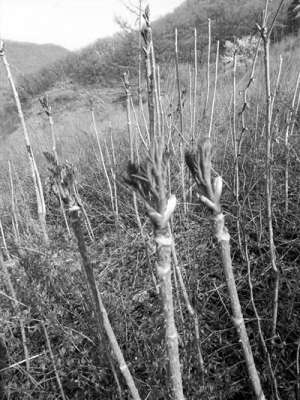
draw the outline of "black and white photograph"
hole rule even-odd
[[[300,400],[300,0],[0,0],[0,400]]]

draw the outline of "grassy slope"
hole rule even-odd
[[[128,156],[127,147],[126,115],[121,105],[111,104],[122,92],[68,84],[51,90],[49,96],[54,108],[55,127],[62,157],[74,162],[79,172],[79,187],[87,206],[97,240],[95,244],[89,243],[89,249],[95,261],[97,280],[119,340],[136,378],[143,397],[152,400],[167,400],[169,395],[165,388],[167,379],[163,332],[159,301],[155,292],[150,270],[154,267],[148,260],[143,241],[138,235],[131,202],[122,186],[122,177]],[[18,205],[23,223],[23,254],[16,253],[10,231],[6,230],[10,249],[22,268],[11,269],[21,301],[32,306],[25,322],[33,328],[27,331],[31,354],[40,354],[45,345],[37,319],[47,319],[60,375],[67,395],[75,399],[92,399],[100,396],[104,399],[113,399],[117,397],[108,367],[101,360],[101,343],[99,362],[94,341],[96,336],[91,313],[84,304],[86,289],[82,281],[75,242],[67,238],[58,207],[51,198],[47,198],[52,246],[45,251],[36,234],[38,229],[28,212],[35,210],[31,182],[23,145],[22,131],[18,130],[6,140],[0,151],[2,160],[12,159],[22,182],[16,183],[18,190]],[[201,339],[207,368],[207,393],[201,394],[193,341],[191,322],[183,309],[184,322],[178,316],[177,323],[181,339],[181,357],[183,364],[185,392],[188,399],[247,399],[251,396],[240,350],[228,312],[229,301],[215,244],[210,237],[209,223],[206,215],[191,207],[189,217],[185,220],[179,203],[175,219],[175,236],[179,257],[191,299],[200,316]],[[297,229],[299,218],[295,203],[285,224],[281,217],[282,161],[277,152],[281,147],[276,144],[276,176],[274,213],[276,217],[276,243],[279,250],[279,261],[283,271],[283,284],[280,296],[280,339],[273,355],[283,399],[293,399],[295,376],[295,343],[299,335],[299,281]],[[263,161],[256,162],[257,150],[244,148],[244,173],[258,179],[258,190],[250,194],[251,211],[247,216],[245,228],[249,234],[248,246],[252,265],[256,300],[267,333],[271,314],[270,305],[266,300],[272,296],[272,281],[269,276],[267,237],[264,231],[259,246],[254,226],[263,208]],[[232,79],[231,72],[221,73],[218,87],[213,132],[214,143],[218,145],[216,168],[230,185],[232,164],[230,138],[231,127],[230,108],[232,96]],[[121,221],[118,235],[115,230],[107,189],[92,130],[88,105],[90,96],[94,99],[98,124],[104,149],[104,135],[108,140],[112,132],[116,147]],[[273,48],[272,64],[275,77],[280,53],[284,56],[283,74],[276,106],[279,127],[276,139],[280,145],[285,125],[285,115],[290,104],[300,63],[297,40],[289,39]],[[223,200],[231,234],[236,276],[256,359],[262,372],[266,369],[258,342],[256,326],[249,300],[246,267],[239,255],[236,244],[234,213],[230,189]],[[37,399],[54,398],[57,393],[56,387],[46,382],[52,367],[48,357],[43,356],[33,362],[32,376],[41,384],[33,390],[25,374],[9,372],[8,379],[15,399],[21,399],[25,392]],[[44,178],[47,174],[41,151],[50,149],[49,130],[46,118],[39,114],[38,98],[34,98],[28,121],[35,153]],[[263,114],[263,85],[262,70],[260,66],[255,83],[250,92],[250,108],[247,120],[249,127],[248,137],[261,136],[263,121],[259,120],[258,130],[254,129],[257,105],[261,119]],[[11,363],[23,357],[18,327],[12,310],[4,318],[3,329],[8,341]],[[164,103],[176,110],[176,90],[173,71],[171,67],[163,84]],[[199,76],[199,109],[205,99],[205,69],[200,69]],[[8,196],[7,165],[5,161],[1,166],[0,175],[1,187]],[[1,206],[1,213],[6,223],[10,226],[9,207],[6,201]],[[245,87],[247,76],[241,69],[238,75],[238,92]],[[180,197],[179,183],[176,177],[178,165],[174,163],[173,190]],[[200,111],[198,135],[207,133],[207,121],[202,120]],[[188,86],[189,80],[187,66],[181,66],[182,83]],[[297,162],[290,173],[297,192]],[[189,110],[187,104],[184,113],[187,133]],[[6,311],[11,305],[3,299],[1,306]],[[152,255],[153,249],[149,240],[148,254]],[[263,373],[264,386],[268,386],[265,371]],[[243,102],[238,96],[238,110]],[[145,230],[151,229],[146,222]]]
[[[214,41],[220,40],[222,49],[222,43],[227,39],[232,40],[236,37],[252,34],[255,30],[255,23],[259,21],[264,2],[263,0],[248,0],[243,2],[235,0],[226,1],[222,0],[207,1],[187,0],[173,12],[153,23],[153,31],[157,62],[162,63],[167,63],[173,58],[174,48],[174,29],[178,27],[180,50],[179,55],[181,62],[190,62],[193,54],[193,28],[196,27],[198,31],[198,48],[200,60],[204,61],[207,48],[207,19],[210,18],[212,22],[212,35]],[[135,78],[138,49],[138,35],[137,31],[118,33],[112,38],[100,39],[90,46],[66,58],[60,65],[52,66],[38,75],[25,77],[20,83],[23,89],[24,96],[40,94],[49,89],[63,75],[75,82],[85,85],[97,83],[108,86],[117,82],[124,71],[130,70]],[[283,26],[286,18],[286,9],[280,15],[280,20],[275,26],[273,38],[277,40],[284,36],[285,30]],[[278,4],[279,0],[272,2],[270,7],[274,10]]]
[[[41,69],[71,53],[68,50],[60,46],[49,44],[40,45],[31,43],[11,41],[7,40],[5,43],[6,55],[16,82],[22,77],[30,74],[34,74]],[[16,111],[11,98],[11,92],[7,78],[7,74],[1,61],[0,66],[0,137],[4,136],[14,130],[17,125]]]
[[[66,49],[60,46],[51,44],[45,44],[41,45],[30,43],[13,41],[5,41],[5,46],[7,58],[11,66],[13,74],[17,77],[29,73],[33,73],[55,61],[68,55],[70,52]],[[0,66],[0,83],[1,87],[7,84],[6,74],[2,63]]]
[[[198,28],[198,52],[200,61],[205,63],[207,48],[207,19],[211,18],[213,41],[221,40],[221,53],[224,40],[254,33],[255,23],[259,20],[264,0],[249,0],[241,2],[236,0],[225,1],[221,0],[208,1],[204,0],[186,0],[173,12],[154,22],[153,29],[155,48],[157,60],[160,64],[168,63],[173,60],[174,44],[174,29],[178,27],[179,37],[179,58],[181,62],[192,62],[193,46],[193,30],[190,26]],[[61,80],[70,80],[83,86],[96,84],[108,87],[118,84],[123,72],[129,70],[132,75],[132,82],[136,84],[136,75],[138,47],[138,33],[134,31],[126,34],[117,34],[112,38],[101,39],[92,45],[75,54],[71,54],[58,64],[53,64],[37,73],[31,73],[34,66],[41,66],[40,62],[36,63],[37,56],[43,60],[44,54],[40,54],[43,50],[43,46],[33,46],[32,55],[25,63],[18,80],[22,99],[26,102],[35,96],[42,95]],[[13,104],[10,100],[1,116],[1,135],[10,134],[15,127],[17,119]],[[274,31],[274,39],[279,39],[286,31],[282,28],[286,17],[286,10],[283,10]],[[12,65],[18,68],[13,71],[17,77],[20,70],[18,63],[25,57],[18,56],[18,47],[15,43],[11,50]],[[61,52],[59,48],[48,45],[52,54],[54,49],[58,56]],[[271,6],[274,10],[278,4],[278,0],[271,2]],[[212,53],[216,50],[213,46]]]

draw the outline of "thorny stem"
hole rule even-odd
[[[211,137],[212,129],[214,114],[215,102],[217,86],[218,78],[218,71],[219,53],[219,40],[217,43],[216,57],[215,66],[215,72],[214,89],[212,102],[211,111],[209,128],[208,135],[209,139]]]
[[[249,107],[248,100],[248,92],[251,85],[253,84],[254,80],[255,69],[259,51],[261,43],[261,38],[259,38],[257,42],[257,44],[254,57],[252,63],[251,71],[250,74],[249,79],[243,92],[244,100],[242,107],[242,109],[240,112],[241,117],[242,129],[240,135],[239,146],[241,145],[241,141],[244,133],[247,129],[245,118],[246,111]]]
[[[180,156],[181,160],[180,165],[181,178],[182,192],[184,212],[186,215],[187,211],[186,195],[185,186],[185,165],[184,160],[183,139],[182,141],[183,133],[183,117],[182,102],[181,89],[179,72],[179,68],[178,45],[178,32],[176,28],[175,31],[175,57],[176,77],[178,97],[178,102],[177,109],[179,114],[180,130],[180,137],[181,135],[180,144]]]
[[[54,157],[55,160],[57,164],[59,163],[58,152],[57,154],[56,137],[54,127],[54,122],[52,114],[52,108],[50,104],[49,105],[48,97],[46,96],[42,98],[40,98],[40,103],[46,115],[47,115],[50,127],[52,142],[52,150]],[[62,200],[60,196],[59,197],[59,201],[65,224],[67,229],[68,235],[70,238],[71,234],[69,226],[64,207],[63,206]]]
[[[221,253],[222,261],[231,303],[232,315],[232,319],[241,343],[248,372],[249,377],[251,381],[253,389],[258,400],[265,400],[265,398],[251,348],[249,338],[246,329],[236,285],[233,270],[230,246],[230,236],[225,224],[225,218],[221,208],[222,180],[220,176],[212,179],[211,172],[212,167],[211,162],[211,147],[209,138],[205,138],[199,145],[199,149],[197,153],[186,152],[186,161],[199,188],[200,200],[212,211],[215,231],[215,236],[218,242]],[[205,195],[202,194],[204,191]]]
[[[108,340],[112,350],[119,364],[120,370],[124,377],[133,399],[140,400],[140,398],[132,376],[128,368],[108,318],[105,308],[98,290],[94,274],[93,265],[90,259],[82,229],[81,216],[82,209],[78,196],[76,186],[75,172],[71,164],[59,165],[49,159],[48,160],[52,165],[52,188],[57,196],[58,189],[67,209],[73,231],[77,241],[78,249],[82,259],[82,264],[85,276],[92,296],[96,322],[99,338],[103,340]],[[106,355],[110,363],[112,370],[114,367],[113,362],[108,351]],[[117,378],[116,374],[113,375]]]
[[[130,147],[130,160],[133,164],[134,160],[134,142],[137,142],[136,141],[133,134],[131,118],[131,105],[132,99],[130,86],[129,81],[128,73],[124,73],[123,76],[123,81],[126,97],[127,124],[129,137]],[[140,219],[137,201],[135,192],[133,192],[133,201],[136,218],[137,222],[141,235],[142,237],[143,235],[143,231],[142,224]]]
[[[159,106],[159,110],[161,127],[161,133],[162,137],[165,133],[164,130],[164,113],[162,103],[161,89],[161,85],[160,68],[158,64],[156,68],[157,72],[157,89]]]
[[[146,150],[148,150],[148,146],[149,140],[148,134],[146,140],[143,136],[139,122],[136,110],[135,109],[132,98],[131,97],[130,101],[133,112],[135,123],[140,138]],[[148,128],[147,125],[146,128]],[[147,139],[148,143],[146,141]]]
[[[117,183],[116,175],[115,171],[116,167],[116,162],[115,151],[111,127],[110,129],[110,136],[111,152],[112,158],[111,173],[113,181],[114,195],[114,201],[115,199],[114,207],[116,218],[116,229],[119,225],[119,207],[118,202]],[[107,148],[107,152],[109,153],[109,151]]]
[[[183,279],[177,256],[175,245],[173,239],[172,248],[172,256],[174,263],[175,269],[178,279],[179,283],[185,303],[188,312],[193,320],[194,324],[196,344],[197,348],[199,367],[200,367],[201,381],[202,386],[204,386],[204,378],[205,370],[204,361],[202,353],[200,341],[199,326],[199,322],[197,313],[192,306],[190,302],[186,287]],[[169,232],[171,232],[170,230],[169,228]]]
[[[276,400],[280,400],[277,381],[272,367],[272,363],[270,355],[265,341],[261,324],[261,319],[258,313],[255,302],[254,298],[253,287],[251,277],[251,268],[249,256],[248,251],[247,240],[245,240],[245,255],[247,263],[248,275],[248,281],[250,292],[250,297],[254,313],[256,318],[258,329],[258,331],[262,347],[264,352],[267,359],[268,368],[269,368],[271,382],[273,386],[273,388],[276,398]]]
[[[298,105],[295,110],[295,108],[296,98],[300,81],[300,73],[299,71],[297,78],[294,94],[291,107],[291,111],[288,112],[287,121],[287,125],[285,133],[285,158],[286,156],[285,163],[285,212],[287,215],[289,208],[289,171],[290,153],[289,138],[290,134],[292,134],[295,122],[295,119],[293,122],[291,128],[290,126],[291,122],[291,118],[293,118],[295,114],[296,115],[297,115],[297,111],[299,104],[300,97],[300,93],[299,91],[298,98]]]
[[[208,45],[207,72],[207,81],[206,100],[204,110],[204,116],[206,116],[206,114],[208,106],[210,90],[210,62],[211,44],[211,21],[212,20],[208,19]]]
[[[80,216],[80,208],[73,207],[69,212],[72,227],[78,243],[78,248],[82,258],[83,265],[91,293],[94,301],[93,302],[97,317],[97,323],[100,335],[103,339],[104,335],[103,330],[104,328],[115,356],[119,364],[119,368],[125,379],[132,396],[134,400],[140,400],[140,397],[131,374],[126,363],[108,318],[106,310],[97,287],[92,265],[89,258],[86,246],[81,227]]]
[[[17,245],[19,244],[20,240],[19,224],[18,219],[16,208],[15,192],[12,171],[12,166],[10,161],[8,161],[9,179],[10,183],[11,197],[11,203],[12,219],[12,223],[14,234],[15,240]]]
[[[196,122],[197,102],[197,92],[198,66],[198,62],[197,41],[197,30],[195,27],[194,32],[194,82],[193,103],[193,108],[192,127],[193,125],[192,134],[192,144],[194,143],[196,132]]]
[[[176,400],[184,400],[181,376],[181,370],[179,358],[178,339],[178,333],[175,325],[174,312],[172,288],[171,275],[171,262],[172,240],[165,226],[154,230],[155,239],[157,247],[157,263],[156,268],[160,286],[160,291],[162,300],[164,315],[166,330],[166,338],[169,361],[171,379],[174,398]]]
[[[244,318],[242,312],[234,276],[233,272],[230,248],[230,236],[224,222],[224,213],[220,213],[214,215],[215,227],[215,234],[219,243],[222,257],[227,285],[229,291],[232,311],[233,314],[232,319],[240,340],[243,350],[249,376],[255,393],[258,400],[265,400],[265,398],[258,373],[255,364],[251,347],[246,329]]]
[[[265,126],[266,124],[265,143],[266,150],[265,159],[265,168],[266,178],[265,182],[266,200],[267,218],[269,238],[270,259],[275,279],[273,306],[272,336],[274,341],[277,329],[278,307],[279,288],[280,280],[280,273],[276,263],[276,250],[274,242],[272,206],[272,192],[273,176],[272,165],[273,161],[272,156],[272,141],[273,137],[272,132],[272,102],[271,95],[270,72],[270,56],[269,52],[270,44],[270,32],[268,32],[266,24],[266,14],[264,24],[260,29],[260,33],[262,38],[264,51],[265,84],[266,102],[266,109]],[[265,15],[267,12],[267,3],[266,5]]]
[[[276,82],[273,93],[272,97],[271,106],[271,113],[273,116],[273,113],[275,101],[277,94],[279,86],[282,69],[282,67],[283,59],[281,55],[279,57],[279,67]]]
[[[142,106],[142,39],[141,35],[142,23],[142,1],[144,0],[139,0],[139,15],[138,17],[139,21],[138,40],[138,98],[139,110],[141,110]]]
[[[239,159],[239,140],[237,136],[236,127],[236,62],[237,64],[236,57],[236,52],[234,52],[233,67],[233,120],[232,124],[233,124],[232,128],[234,151],[234,162],[235,166],[234,183],[234,191],[236,203],[237,211],[237,216],[236,214],[237,222],[237,227],[238,241],[241,254],[243,256],[242,240],[241,233],[241,215],[240,192],[240,182]]]
[[[193,144],[193,134],[194,136],[193,129],[193,91],[192,76],[192,72],[191,65],[189,65],[189,112],[190,122],[191,140]]]
[[[52,364],[55,374],[57,383],[59,387],[60,393],[63,400],[66,400],[66,398],[61,381],[56,365],[56,363],[55,358],[53,353],[51,344],[47,329],[44,323],[42,323],[43,328],[46,340],[47,345],[51,360]]]
[[[150,15],[149,7],[147,7],[144,14],[146,25],[142,32],[145,44],[144,50],[145,56],[149,114],[150,147],[146,161],[142,164],[136,165],[130,162],[128,166],[128,177],[125,182],[136,191],[144,202],[149,218],[153,225],[154,237],[156,244],[156,270],[159,280],[160,292],[162,300],[165,328],[167,351],[169,362],[170,376],[173,399],[178,400],[184,400],[178,342],[178,335],[175,323],[171,273],[172,274],[171,266],[172,238],[169,229],[169,223],[176,206],[176,199],[174,195],[167,199],[167,166],[165,148],[165,139],[159,130],[156,136],[154,123],[156,110],[157,116],[156,116],[158,122],[161,114],[159,94],[156,89],[156,80],[153,79],[157,72],[155,65],[151,30],[149,17]],[[154,95],[156,99],[156,109],[154,107]],[[152,54],[152,63],[150,60]]]
[[[11,73],[10,66],[6,58],[3,41],[0,41],[0,56],[2,60],[7,73],[8,78],[13,94],[21,124],[23,131],[27,153],[31,170],[36,196],[38,213],[39,219],[43,234],[44,241],[47,246],[49,244],[49,240],[47,232],[46,223],[46,209],[43,189],[39,172],[36,164],[31,145],[20,100],[14,81],[13,77]]]
[[[162,125],[160,109],[160,103],[158,86],[157,75],[157,70],[155,58],[155,54],[154,50],[153,41],[151,41],[151,65],[153,80],[153,89],[154,93],[156,117],[157,129],[157,135],[160,136],[162,135]]]
[[[155,71],[152,71],[151,59],[152,37],[152,29],[150,23],[150,12],[148,7],[147,7],[143,16],[145,20],[145,26],[141,32],[141,34],[144,40],[144,45],[143,49],[145,57],[146,71],[146,76],[148,105],[149,123],[149,136],[151,142],[154,139],[155,135],[155,117],[154,94],[154,75]]]
[[[99,134],[96,121],[95,116],[94,110],[92,108],[91,112],[93,128],[95,134],[99,152],[103,170],[107,183],[109,191],[111,204],[112,212],[115,213],[113,192],[110,180],[106,166],[103,153],[102,148],[100,141]]]

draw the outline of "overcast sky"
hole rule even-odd
[[[37,43],[52,43],[59,44],[71,50],[77,49],[86,45],[92,42],[98,38],[110,35],[118,30],[118,26],[115,21],[115,16],[120,16],[134,22],[133,16],[127,12],[124,3],[138,4],[138,0],[0,0],[0,37],[20,41],[25,41]],[[171,11],[184,0],[143,0],[144,4],[150,3],[152,20]]]

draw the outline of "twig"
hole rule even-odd
[[[57,383],[59,387],[60,393],[63,400],[66,400],[66,398],[61,381],[56,365],[55,358],[53,353],[51,344],[48,333],[47,329],[44,323],[42,321],[42,325],[44,332],[45,336],[47,345],[51,360],[52,364],[55,374]]]
[[[47,232],[46,223],[46,209],[43,189],[40,176],[33,153],[25,120],[20,100],[14,81],[13,77],[11,73],[10,66],[8,62],[6,57],[5,52],[3,41],[0,41],[0,58],[2,58],[3,63],[7,73],[8,78],[13,94],[21,124],[24,136],[28,158],[29,162],[36,195],[37,206],[39,219],[43,234],[44,241],[47,246],[49,244],[49,240]]]
[[[25,359],[10,365],[9,366],[4,368],[0,370],[0,373],[10,369],[12,368],[16,368],[22,364],[37,358],[44,355],[44,351],[43,353],[38,354],[34,356],[29,357],[29,359]]]
[[[212,103],[211,110],[210,121],[208,135],[209,139],[211,137],[212,127],[214,115],[214,111],[215,103],[216,93],[218,78],[218,70],[219,52],[219,40],[217,43],[216,59],[215,64],[215,72],[214,89]]]
[[[193,125],[192,132],[192,146],[193,144],[195,139],[196,131],[196,123],[197,103],[197,89],[198,69],[198,62],[197,41],[197,30],[195,27],[194,32],[194,82],[193,103],[193,118],[192,127]]]
[[[291,129],[291,134],[295,123],[295,118],[292,124],[292,126],[290,126],[291,122],[291,119],[294,111],[296,99],[297,94],[300,81],[300,71],[298,74],[295,88],[291,107],[291,111],[288,111],[287,122],[287,126],[285,132],[284,145],[285,143],[285,158],[286,156],[285,163],[285,212],[287,215],[289,208],[289,172],[290,152],[289,140],[290,134],[290,127]],[[300,99],[300,92],[298,96],[299,101]]]
[[[276,263],[276,250],[274,242],[273,225],[272,202],[273,170],[272,172],[272,110],[270,75],[270,56],[269,52],[270,48],[270,31],[268,31],[267,23],[268,1],[266,1],[264,21],[262,27],[259,27],[264,49],[265,88],[266,102],[266,111],[265,120],[266,130],[265,134],[266,136],[265,163],[266,177],[265,182],[267,218],[269,239],[270,259],[275,279],[273,306],[272,336],[274,341],[276,335],[278,312],[278,304],[280,277],[280,272]]]
[[[176,27],[175,32],[175,59],[176,77],[178,97],[178,103],[177,108],[179,115],[180,126],[179,131],[180,129],[180,135],[183,136],[183,116],[182,103],[181,88],[179,72],[179,68],[178,45],[178,32]],[[180,154],[181,160],[180,164],[181,178],[182,194],[183,200],[184,212],[186,215],[187,209],[185,189],[185,172],[184,153],[182,139],[180,142]]]
[[[258,329],[261,344],[265,355],[267,359],[267,362],[270,374],[270,377],[273,388],[275,394],[276,400],[280,400],[279,394],[278,391],[278,386],[274,371],[273,371],[271,359],[264,337],[261,324],[261,319],[258,313],[255,302],[254,298],[252,281],[251,278],[251,268],[249,256],[248,251],[247,240],[245,240],[245,255],[247,263],[248,275],[248,281],[250,292],[250,298],[254,313],[256,318]]]
[[[207,84],[206,99],[204,109],[204,116],[206,116],[206,111],[207,113],[209,99],[210,89],[210,62],[211,44],[211,21],[212,20],[208,19],[208,47],[207,66]]]

